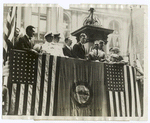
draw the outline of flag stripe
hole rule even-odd
[[[7,50],[8,47],[5,41],[3,41],[3,59],[6,60]]]
[[[11,41],[12,40],[12,36],[11,36],[14,31],[15,25],[15,16],[12,21],[10,22],[12,23],[7,23],[8,32],[7,29],[5,33],[6,36],[5,41],[8,39]]]
[[[3,35],[5,40],[6,38],[7,40],[6,36],[7,36],[9,31],[7,27],[6,26],[5,24],[4,26],[4,35]]]
[[[128,86],[128,82],[127,77],[128,79],[127,74],[127,66],[124,66],[124,74],[125,88],[125,96],[126,110],[126,111],[128,118],[130,113],[129,110],[129,99]]]
[[[128,111],[127,107],[127,103],[126,92],[123,92],[124,96],[124,101],[125,105],[124,103],[125,109],[125,116],[127,116],[127,109]],[[126,91],[126,90],[125,89],[125,91]]]
[[[35,63],[35,70],[34,79],[35,77],[34,81],[32,93],[32,97],[31,108],[31,113],[29,114],[34,115],[35,111],[34,113],[35,109],[34,111],[35,107],[35,104],[36,92],[37,79],[37,75],[38,63],[38,57],[36,54]]]
[[[124,92],[120,92],[121,97],[121,101],[122,111],[122,116],[125,117],[125,105],[124,96],[125,98]]]
[[[28,92],[27,105],[27,115],[30,115],[31,110],[31,106],[32,96],[33,85],[29,84],[28,88]]]
[[[34,110],[34,115],[37,115],[38,114],[38,110],[39,98],[40,86],[41,78],[41,74],[42,60],[42,55],[39,55],[38,59],[38,63],[37,74],[37,79],[36,88],[36,92],[35,105],[35,110],[34,108],[35,112]]]
[[[120,116],[122,116],[122,107],[121,98],[121,94],[120,93],[122,92],[118,92],[119,103],[119,107],[120,111],[119,109],[120,113]]]
[[[109,91],[106,91],[107,104],[107,115],[110,116],[111,116],[110,112],[111,112],[110,106],[110,102]]]
[[[135,99],[134,86],[133,75],[132,71],[132,68],[133,67],[129,66],[130,73],[131,83],[130,81],[131,86],[131,90],[132,102],[132,117],[135,117]]]
[[[61,58],[59,57],[57,57],[56,70],[55,84],[55,90],[54,99],[54,103],[53,116],[56,116],[57,115],[57,111],[58,97],[58,84],[59,76],[60,62]]]
[[[117,116],[117,110],[116,101],[115,97],[116,99],[115,94],[115,92],[113,92],[113,96],[114,106],[114,116]]]
[[[114,92],[110,91],[109,92],[110,101],[111,103],[110,104],[111,116],[114,116],[114,112],[113,101],[113,97],[112,93]]]
[[[14,22],[13,22],[11,30],[12,30],[10,33],[9,38],[8,36],[9,41],[13,42],[14,45],[13,36],[14,38],[15,26],[15,19]]]
[[[128,85],[128,89],[129,103],[129,113],[130,115],[128,116],[132,116],[132,103],[131,90],[130,77],[129,67],[127,67],[127,71]]]
[[[28,90],[28,84],[25,84],[24,96],[24,100],[23,111],[23,115],[26,115],[27,108],[27,104],[28,92],[27,94]]]
[[[40,99],[39,104],[38,115],[41,115],[42,111],[43,95],[43,91],[44,83],[44,79],[45,75],[44,77],[45,73],[45,67],[46,55],[44,55],[46,54],[42,55],[42,64],[41,73],[41,77],[40,88],[41,86],[39,97],[39,101]]]
[[[133,79],[134,90],[135,100],[135,116],[138,116],[137,111],[137,107],[138,109],[137,104],[136,89],[136,82],[135,77],[134,68],[132,66]]]
[[[49,63],[49,69],[48,82],[48,87],[47,91],[48,89],[47,94],[47,99],[46,108],[47,106],[46,111],[46,116],[49,116],[50,102],[51,86],[51,82],[52,78],[51,80],[52,74],[52,70],[53,60],[53,56],[50,56]]]
[[[138,110],[137,108],[138,112],[138,116],[141,117],[142,115],[141,116],[142,113],[140,101],[139,97],[140,97],[138,88],[137,84],[138,85],[136,81],[136,86],[137,92],[136,90],[137,94],[136,93],[137,97],[137,106]]]
[[[17,87],[16,92],[17,90],[16,95],[15,107],[15,111],[14,114],[17,115],[18,115],[19,102],[20,92],[20,84],[17,83]]]
[[[118,92],[115,92],[116,101],[117,113],[117,117],[120,117],[120,110],[119,101]]]
[[[139,90],[139,94],[141,98],[140,100],[141,112],[141,116],[143,116],[143,112],[144,110],[143,105],[144,101],[143,103],[144,99],[144,95],[143,94],[144,92],[143,87],[143,83],[139,82],[137,82],[137,89]]]
[[[4,29],[6,35],[9,37],[12,31],[15,31],[11,29],[15,29],[12,27],[15,27],[15,18],[16,20],[15,15],[16,11],[16,7],[13,7],[12,10],[13,11],[11,17],[10,15],[10,19],[8,16],[9,20],[10,21],[7,20],[6,24],[6,28],[9,29],[5,31]],[[5,42],[7,40],[5,37]]]
[[[24,95],[24,92],[25,84],[21,84],[20,87],[21,85],[20,93],[19,104],[18,115],[22,115],[23,113],[23,107],[24,97],[23,99]]]
[[[52,116],[53,114],[54,98],[55,86],[55,82],[56,70],[56,66],[57,56],[54,56],[53,61],[52,72],[52,76],[51,80],[52,78],[51,85],[51,89],[50,102],[50,106],[49,115]]]
[[[138,81],[136,81],[136,71],[137,70],[133,69],[134,75],[135,81],[134,79],[135,83],[136,94],[137,104],[137,116],[141,117],[141,106],[139,96],[140,98],[138,87],[137,88]]]
[[[16,13],[17,11],[16,6],[12,6],[14,7],[11,7],[10,11],[8,13],[6,23],[4,26],[4,30],[3,45],[4,50],[3,54],[4,58],[3,56],[4,62],[4,66],[6,61],[7,61],[7,57],[9,52],[8,52],[11,48],[8,47],[12,45],[10,44],[13,44],[12,40],[14,36],[14,32],[16,27]],[[9,43],[8,41],[9,38]]]
[[[12,13],[10,15],[11,18],[10,19],[11,22],[15,14],[16,10],[16,6],[13,6],[12,11]]]
[[[44,85],[43,94],[43,98],[42,111],[42,116],[44,116],[46,111],[46,107],[47,93],[48,79],[49,65],[49,57],[51,56],[47,55],[46,54],[46,59],[45,70],[45,74]]]

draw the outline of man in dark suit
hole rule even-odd
[[[20,50],[24,49],[29,50],[33,48],[34,44],[31,40],[31,39],[34,35],[35,31],[34,29],[36,28],[34,27],[30,25],[30,27],[29,25],[26,29],[26,35],[24,35],[24,36],[19,38],[19,41],[15,44],[14,48],[16,49],[20,49]]]
[[[64,57],[65,56],[76,58],[77,57],[73,52],[72,48],[70,47],[72,43],[72,40],[68,38],[65,38],[65,44],[63,48]]]
[[[84,43],[86,42],[87,36],[83,33],[81,33],[79,38],[79,42],[74,45],[73,47],[73,51],[78,58],[85,59],[85,50]]]

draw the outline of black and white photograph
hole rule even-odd
[[[87,120],[112,121],[116,120],[123,121],[135,120],[133,121],[148,120],[148,35],[148,5],[110,4],[78,4],[70,4],[68,9],[63,8],[58,4],[3,4],[3,35],[2,84],[2,119],[14,119],[53,120],[51,119],[62,120],[66,118],[72,120]]]

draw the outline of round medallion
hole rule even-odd
[[[90,104],[92,97],[92,91],[88,83],[89,82],[76,82],[78,83],[74,83],[72,87],[71,94],[74,101],[77,105],[81,107],[85,107],[89,104]]]

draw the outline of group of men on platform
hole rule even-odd
[[[34,46],[34,42],[31,40],[34,35],[35,31],[33,30],[36,29],[32,26],[28,26],[26,29],[26,34],[22,37],[19,38],[14,47],[15,49],[26,50],[30,50],[34,52],[41,53],[48,53],[55,56],[69,57],[82,59],[95,60],[102,61],[100,62],[107,61],[111,62],[109,61],[117,62],[123,60],[123,59],[119,54],[119,49],[117,48],[110,49],[110,57],[109,59],[105,57],[105,53],[103,49],[104,42],[102,40],[94,42],[94,46],[91,48],[89,53],[87,54],[86,55],[84,44],[86,43],[87,39],[87,38],[86,34],[82,33],[81,33],[79,37],[79,41],[73,46],[73,48],[71,47],[72,43],[72,41],[69,37],[65,39],[64,44],[65,42],[64,47],[61,47],[58,43],[61,37],[60,38],[60,33],[57,33],[47,32],[44,37],[46,40],[44,44],[43,45],[35,44]]]
[[[14,45],[9,47],[12,48],[21,50],[25,50],[30,51],[36,53],[48,53],[55,56],[67,57],[83,59],[90,60],[94,60],[103,62],[104,61],[111,62],[109,61],[116,62],[123,60],[123,59],[119,54],[119,50],[118,48],[114,48],[110,49],[110,53],[109,58],[107,58],[105,57],[105,53],[103,49],[104,42],[102,41],[96,41],[94,42],[94,46],[91,47],[89,52],[86,56],[86,53],[84,45],[86,43],[87,39],[87,38],[86,34],[82,33],[81,33],[79,37],[79,41],[73,46],[73,48],[71,47],[72,43],[72,40],[69,38],[65,38],[64,43],[64,47],[61,47],[58,42],[59,42],[60,38],[60,33],[54,33],[54,34],[51,32],[46,33],[44,37],[45,37],[46,40],[44,44],[40,45],[41,44],[35,44],[34,46],[34,41],[31,39],[34,37],[35,31],[35,27],[34,27],[30,25],[26,29],[26,33],[25,35],[18,38],[17,36],[19,35],[18,30],[15,33],[15,38],[14,38],[16,41]],[[3,105],[3,115],[7,115],[8,111],[8,107],[9,99],[8,90],[5,83],[3,82]],[[5,65],[3,68],[3,77],[5,77],[9,76],[9,61],[8,59],[6,63],[5,61]]]

